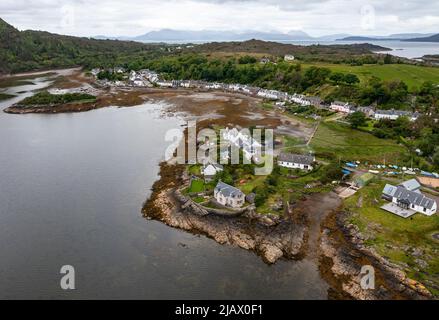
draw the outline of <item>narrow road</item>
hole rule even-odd
[[[314,130],[307,143],[306,142],[306,146],[310,146],[309,145],[314,137],[319,127],[320,123],[320,120],[316,125],[315,129]]]

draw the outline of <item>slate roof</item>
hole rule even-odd
[[[389,184],[386,184],[383,190],[383,194],[387,195],[388,196],[393,197],[396,192],[397,187],[394,186]]]
[[[309,155],[303,155],[287,153],[281,153],[278,158],[278,161],[288,162],[301,164],[306,165],[311,165],[314,161],[314,157]]]
[[[410,179],[412,180],[407,180],[399,185],[405,188],[410,191],[415,191],[420,189],[421,187],[420,183],[415,179]]]
[[[414,204],[428,209],[432,209],[435,202],[434,200],[423,195],[423,194],[408,190],[401,186],[396,187],[391,185],[387,184],[383,190],[383,194],[393,197],[397,198],[398,200],[406,202],[410,204]]]
[[[226,197],[230,197],[235,198],[244,196],[244,193],[240,190],[221,181],[219,181],[215,188],[216,190]]]
[[[413,113],[409,111],[397,110],[378,110],[377,109],[376,114],[389,115],[406,116],[412,116],[413,114]]]

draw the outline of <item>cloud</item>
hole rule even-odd
[[[35,29],[82,36],[99,35],[127,35],[132,36],[163,28],[193,30],[242,30],[275,31],[303,30],[313,35],[319,35],[335,33],[345,33],[370,35],[409,32],[438,32],[439,1],[407,0],[402,2],[375,0],[206,0],[123,0],[96,0],[0,0],[0,13],[2,18],[20,29]]]

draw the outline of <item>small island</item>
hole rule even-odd
[[[52,94],[47,91],[43,91],[25,99],[4,110],[4,112],[17,114],[32,113],[46,113],[69,112],[85,111],[93,109],[97,100],[95,96],[85,93],[74,93]]]

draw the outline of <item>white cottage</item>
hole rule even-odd
[[[374,115],[375,120],[387,119],[391,120],[395,120],[399,118],[400,117],[408,117],[411,121],[415,121],[419,116],[419,115],[416,111],[415,113],[408,111],[399,110],[395,110],[391,109],[393,110],[377,110]]]
[[[303,155],[287,153],[281,153],[278,158],[278,165],[283,167],[295,169],[308,170],[313,170],[313,166],[315,161],[315,157],[310,155]]]
[[[245,202],[245,194],[240,190],[221,181],[219,181],[214,190],[214,197],[217,202],[222,205],[234,208],[238,208],[242,206]]]
[[[215,176],[218,173],[224,170],[223,166],[219,164],[215,163],[208,163],[210,164],[205,164],[201,170],[201,173],[207,178]]]
[[[402,186],[395,186],[388,184],[384,187],[382,195],[383,199],[390,201],[395,204],[399,207],[406,210],[412,210],[421,213],[425,215],[430,216],[436,213],[437,209],[437,205],[436,201],[423,195],[421,192],[411,191]]]

